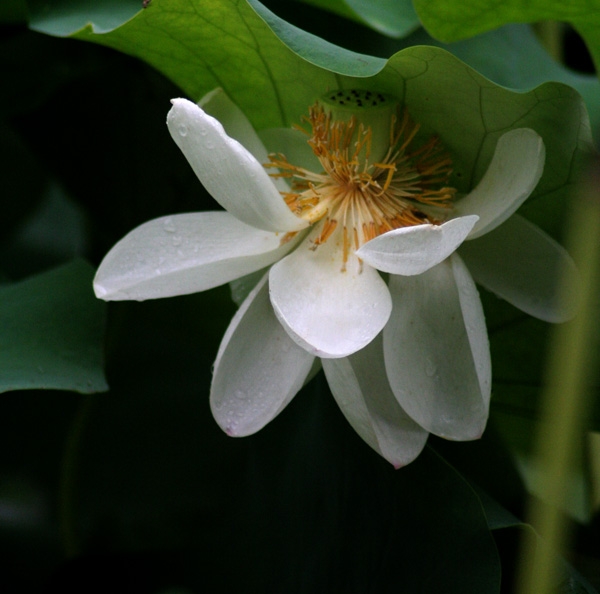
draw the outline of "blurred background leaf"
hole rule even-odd
[[[411,0],[304,0],[308,3],[325,10],[331,11],[347,18],[354,19],[367,25],[380,33],[396,38],[403,37],[420,26],[420,22],[416,14]]]
[[[587,0],[572,0],[567,3],[557,0],[536,0],[524,3],[518,0],[508,0],[499,4],[490,0],[469,0],[458,3],[453,0],[414,0],[414,6],[421,21],[430,34],[444,42],[457,41],[511,23],[539,22],[548,20],[570,22],[585,40],[597,66],[600,64],[600,13],[596,4]]]
[[[30,17],[29,22],[32,29],[41,30],[52,35],[65,36],[86,26],[91,27],[94,32],[101,34],[112,30],[131,18],[142,9],[142,2],[138,0],[103,0],[99,2],[92,0],[79,0],[75,3],[70,0],[27,0]]]
[[[105,304],[98,301],[90,288],[95,269],[81,261],[76,262],[17,283],[0,287],[0,392],[24,389],[65,389],[86,393],[107,391],[103,368],[103,348]]]

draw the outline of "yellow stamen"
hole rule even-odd
[[[311,133],[299,128],[309,135],[308,143],[319,160],[323,169],[321,173],[313,172],[288,162],[284,154],[269,155],[270,162],[265,166],[278,169],[270,175],[290,180],[291,191],[281,194],[292,212],[312,223],[325,219],[312,247],[316,249],[340,230],[344,271],[350,254],[366,242],[393,229],[427,223],[440,224],[445,217],[443,213],[451,207],[456,190],[448,185],[453,163],[441,146],[438,137],[433,137],[415,147],[420,126],[412,121],[405,109],[400,119],[393,113],[389,124],[389,146],[382,151],[380,147],[375,149],[373,132],[370,126],[363,126],[354,114],[348,120],[336,120],[318,103],[309,109],[309,114],[305,121],[311,126]],[[374,150],[379,151],[378,162],[369,162]],[[380,132],[380,141],[386,137]]]

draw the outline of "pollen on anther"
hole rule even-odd
[[[352,90],[345,92],[339,91],[328,96],[332,102],[351,102],[358,111],[347,120],[335,120],[319,103],[310,108],[306,121],[310,126],[310,132],[301,128],[309,137],[307,142],[322,165],[322,172],[310,171],[291,163],[282,155],[270,155],[267,167],[278,168],[271,175],[289,180],[290,191],[282,192],[283,199],[292,212],[313,224],[322,220],[319,233],[313,240],[311,249],[315,250],[334,236],[338,237],[342,253],[342,270],[345,270],[350,255],[363,244],[379,235],[398,228],[428,223],[439,224],[444,220],[453,200],[456,190],[448,185],[453,163],[436,136],[418,142],[420,126],[411,120],[406,110],[398,116],[394,113],[390,116],[388,142],[384,151],[378,145],[376,154],[384,156],[377,162],[370,162],[370,155],[375,150],[372,129],[361,122],[358,116],[368,105],[363,107],[365,101],[372,104],[388,101],[382,94]]]

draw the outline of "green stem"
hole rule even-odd
[[[529,506],[528,520],[546,542],[542,547],[535,537],[524,542],[518,593],[523,594],[547,594],[553,591],[559,569],[556,557],[565,547],[567,532],[562,510],[568,494],[568,473],[573,462],[581,433],[584,429],[584,418],[594,364],[590,356],[596,328],[597,309],[596,304],[599,287],[600,237],[600,202],[597,191],[600,178],[600,165],[597,165],[574,201],[569,226],[568,248],[578,265],[581,281],[581,302],[577,316],[570,322],[557,326],[554,330],[549,354],[542,414],[537,444],[538,457],[544,469],[542,488],[543,504],[532,499]]]

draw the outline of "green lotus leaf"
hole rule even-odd
[[[195,100],[219,85],[245,112],[257,129],[289,125],[299,122],[315,99],[331,89],[356,87],[387,92],[398,97],[425,132],[437,133],[455,158],[454,185],[463,192],[472,187],[486,169],[499,136],[512,128],[531,127],[543,137],[548,155],[544,175],[533,196],[559,198],[576,178],[582,154],[591,146],[589,120],[581,97],[570,87],[557,83],[545,83],[527,92],[516,92],[494,84],[445,50],[434,47],[410,47],[395,54],[387,62],[336,47],[282,21],[257,1],[210,0],[201,3],[184,0],[154,0],[146,9],[118,28],[100,35],[89,25],[74,34],[75,38],[104,44],[137,57],[151,64],[180,86],[185,94]]]
[[[105,304],[95,299],[91,287],[94,270],[90,265],[80,260],[71,263],[17,283],[4,285],[0,289],[0,325],[1,331],[0,366],[0,392],[27,389],[52,389],[71,390],[83,393],[103,392],[108,389],[103,371],[103,346]]]

